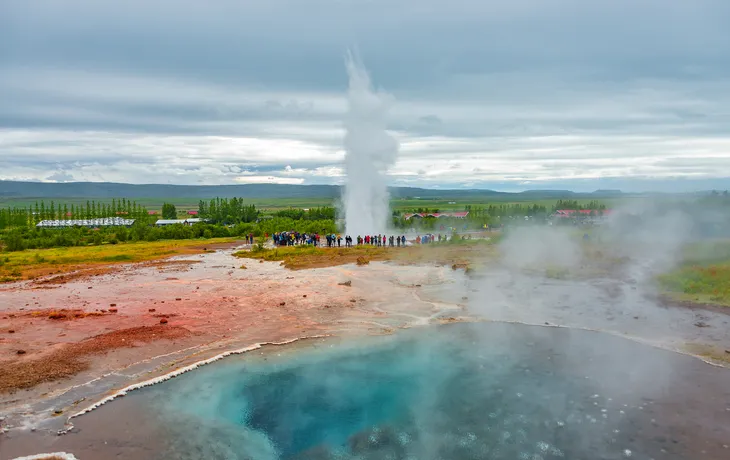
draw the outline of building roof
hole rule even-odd
[[[163,225],[184,224],[188,223],[190,224],[197,223],[205,221],[200,218],[189,218],[187,219],[161,219],[156,221],[155,225]]]
[[[181,224],[182,224],[188,221],[181,219],[160,219],[155,222],[156,225],[160,225]]]
[[[191,215],[198,215],[198,211],[196,210],[190,210],[186,212],[188,213],[186,214]]]
[[[58,220],[44,220],[39,222],[35,227],[71,227],[75,226],[92,227],[115,226],[131,226],[136,221],[133,219],[126,219],[118,217],[112,217],[110,218],[82,219]]]

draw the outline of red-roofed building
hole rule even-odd
[[[194,216],[198,215],[198,211],[196,210],[189,210],[188,212],[187,210],[187,215],[192,215]]]
[[[149,212],[148,210],[148,215],[157,215],[158,213],[159,212],[150,210]]]

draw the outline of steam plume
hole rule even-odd
[[[359,235],[384,233],[387,225],[388,209],[388,195],[385,173],[395,162],[399,146],[395,138],[387,132],[385,119],[392,98],[388,95],[373,90],[368,73],[356,56],[348,52],[346,59],[346,65],[349,77],[348,104],[348,112],[345,124],[346,131],[344,145],[346,151],[345,166],[347,177],[344,196],[347,234],[354,236]]]

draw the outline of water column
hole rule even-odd
[[[392,98],[387,94],[373,90],[369,75],[360,62],[349,52],[345,63],[349,77],[348,102],[348,111],[345,123],[346,134],[344,140],[345,154],[345,167],[347,178],[344,193],[344,200],[346,220],[346,233],[354,237],[358,235],[386,233],[389,211],[389,200],[385,173],[396,161],[399,145],[395,138],[386,131],[386,117]]]

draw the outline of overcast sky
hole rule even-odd
[[[676,182],[682,188],[730,188],[730,151],[730,0],[171,0],[0,0],[0,179],[194,184],[275,183],[343,183],[342,144],[347,77],[344,62],[346,49],[356,46],[376,85],[395,97],[388,124],[401,145],[399,159],[389,173],[392,185],[513,189],[631,187],[663,189]]]

